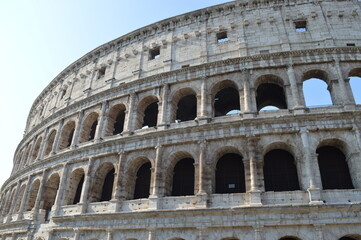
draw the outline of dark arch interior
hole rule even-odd
[[[114,180],[114,176],[115,170],[113,167],[107,174],[104,180],[103,188],[102,189],[102,193],[100,201],[107,201],[111,200],[112,196],[113,186]]]
[[[298,238],[290,237],[284,237],[282,238],[278,239],[280,240],[300,240]]]
[[[197,99],[195,95],[189,95],[182,97],[179,101],[177,107],[176,120],[185,121],[193,120],[196,118],[197,110]]]
[[[240,102],[239,93],[235,88],[231,87],[228,87],[221,90],[215,95],[214,104],[215,113],[215,117],[222,116],[226,115],[229,112],[233,110],[240,110]]]
[[[174,168],[173,185],[172,192],[172,196],[179,196],[194,195],[194,176],[195,172],[194,167],[194,160],[191,158],[184,158],[178,162]]]
[[[270,83],[264,83],[260,85],[259,85],[257,89],[256,94],[257,109],[258,111],[267,106],[272,106],[276,107],[280,109],[287,109],[287,105],[284,90],[282,87],[276,84]]]
[[[245,192],[245,178],[243,161],[241,156],[233,153],[229,153],[224,155],[218,160],[216,168],[216,193],[241,193]]]
[[[119,133],[123,132],[124,123],[125,119],[125,111],[123,110],[121,110],[118,114],[114,123],[114,128],[113,135],[119,134]]]
[[[149,197],[150,187],[151,169],[150,171],[151,165],[150,161],[146,163],[144,163],[139,169],[137,173],[137,175],[134,193],[134,199],[147,198]]]
[[[154,102],[150,104],[149,104],[145,110],[144,109],[144,114],[143,123],[142,127],[148,126],[149,127],[154,127],[157,125],[158,109],[158,102]]]
[[[88,139],[89,141],[94,139],[95,137],[96,128],[98,124],[98,122],[99,121],[95,120],[92,125],[90,130],[89,139]]]
[[[76,128],[74,128],[70,130],[66,146],[66,148],[71,146],[74,133],[75,129]]]
[[[84,180],[84,174],[83,174],[77,186],[76,192],[74,197],[73,204],[76,204],[80,202],[81,194],[83,186]]]
[[[293,156],[288,152],[280,149],[276,149],[269,152],[265,155],[264,160],[264,173],[265,191],[292,191],[300,189],[299,184],[297,170],[294,160]]]
[[[356,238],[348,237],[343,237],[338,240],[358,240]]]
[[[317,149],[316,153],[318,154],[318,161],[323,189],[354,189],[345,156],[340,150],[334,147],[330,146],[325,146]]]

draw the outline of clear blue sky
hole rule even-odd
[[[0,186],[9,176],[12,168],[13,154],[22,137],[28,113],[32,103],[52,79],[66,67],[80,57],[98,46],[136,29],[154,22],[186,12],[213,5],[228,2],[223,0],[152,0],[117,1],[113,0],[96,1],[92,0],[64,0],[60,1],[38,0],[1,0],[0,5],[0,75],[2,90],[0,95],[1,113],[0,131],[1,135],[0,140]]]

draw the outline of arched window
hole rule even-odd
[[[346,158],[343,152],[336,148],[332,146],[324,146],[317,149],[316,152],[318,155],[318,161],[323,189],[354,189],[352,182],[347,162],[346,163]]]
[[[150,161],[146,163],[144,163],[138,170],[136,176],[136,180],[134,192],[134,199],[147,198],[149,197],[150,191],[151,169],[150,171],[151,165]]]
[[[32,158],[31,158],[33,162],[38,156],[38,155],[40,147],[42,141],[42,137],[39,137],[36,143],[32,154]]]
[[[66,192],[66,196],[64,200],[66,205],[70,205],[79,203],[80,201],[83,185],[85,176],[84,171],[84,170],[80,168],[73,171],[68,181],[67,191]]]
[[[178,103],[177,106],[176,121],[186,121],[193,120],[196,118],[197,112],[197,99],[195,94],[191,94],[193,95],[188,95],[181,98]]]
[[[115,170],[113,164],[109,163],[103,163],[98,169],[95,174],[92,187],[89,196],[90,202],[108,201],[111,200],[113,191],[114,180],[114,176]]]
[[[339,238],[339,240],[361,240],[361,236],[359,235],[355,235],[351,234],[353,235],[349,235]]]
[[[153,127],[157,125],[158,109],[158,102],[152,102],[154,103],[149,104],[144,111],[144,115],[142,127]]]
[[[361,104],[361,77],[355,76],[357,77],[350,77],[350,83],[353,94],[355,101],[356,104]]]
[[[277,84],[273,83],[262,83],[257,87],[256,94],[257,111],[264,110],[283,109],[287,109],[287,104],[285,95],[283,87]],[[269,108],[269,107],[273,107],[274,108]]]
[[[299,184],[297,170],[295,163],[294,158],[290,153],[284,150],[279,149],[275,149],[268,152],[264,157],[264,173],[265,191],[292,191],[300,189]]]
[[[109,112],[108,118],[108,122],[107,126],[106,133],[107,136],[120,134],[121,133],[123,132],[125,117],[125,111],[126,109],[124,105],[123,104],[119,104],[112,107]]]
[[[234,153],[229,153],[222,156],[218,161],[216,167],[216,185],[215,193],[241,193],[245,192],[245,180],[244,167],[242,159],[242,156]]]
[[[35,180],[32,185],[30,192],[29,191],[29,196],[27,197],[28,201],[26,207],[25,206],[26,211],[31,211],[33,208],[35,204],[36,199],[37,197],[40,184],[40,180]]]
[[[288,237],[283,237],[278,240],[301,240],[301,239],[294,237],[290,237],[286,236]]]
[[[215,117],[228,115],[233,114],[239,114],[240,112],[240,102],[239,91],[237,90],[237,86],[231,81],[227,80],[219,83],[215,85],[212,91],[213,92],[214,100],[213,98],[214,104],[214,115]]]
[[[57,191],[59,187],[60,179],[59,175],[56,173],[52,175],[51,176],[46,183],[43,196],[43,204],[42,209],[47,210],[51,210],[51,209],[55,202],[56,194],[57,196]]]
[[[177,163],[174,168],[173,184],[172,191],[172,196],[179,196],[194,195],[194,176],[195,172],[194,167],[194,160],[191,158],[184,158]]]
[[[5,208],[5,215],[9,214],[10,210],[14,200],[16,189],[13,189],[12,193],[11,193],[10,197],[7,201]]]
[[[49,136],[47,140],[45,149],[44,156],[48,156],[52,150],[53,149],[53,145],[55,138],[56,134],[56,130],[52,130],[49,135]]]
[[[99,115],[97,113],[93,112],[87,116],[83,122],[82,130],[80,134],[79,144],[80,143],[81,143],[93,140],[95,137],[96,130],[98,123],[98,117]]]
[[[21,204],[23,197],[23,196],[25,192],[26,185],[25,184],[21,186],[19,194],[16,199],[15,202],[15,204],[14,213],[18,213],[20,209]]]
[[[27,164],[30,157],[30,153],[32,146],[30,143],[27,148],[25,157],[23,161],[24,164]]]
[[[67,123],[63,128],[59,145],[59,150],[61,150],[67,148],[71,146],[74,133],[75,129],[75,122],[73,121],[71,121]]]
[[[327,106],[332,105],[333,101],[331,97],[331,93],[328,87],[328,77],[327,73],[321,70],[310,70],[303,75],[303,92],[305,100],[306,106],[309,107]]]

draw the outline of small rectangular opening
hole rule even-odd
[[[356,46],[355,43],[348,43],[345,45],[350,46]]]
[[[98,75],[97,79],[98,79],[102,78],[105,74],[106,71],[106,67],[101,67],[98,71]]]
[[[229,40],[227,36],[227,33],[228,32],[225,31],[217,33],[217,43],[221,43],[228,42]]]
[[[306,32],[307,30],[307,21],[296,21],[295,23],[294,21],[295,27],[296,32]]]
[[[156,59],[160,57],[160,47],[158,47],[151,49],[149,52],[149,60],[151,60]]]
[[[187,68],[191,65],[188,64],[186,65],[182,65],[181,68]]]
[[[269,54],[269,50],[260,50],[260,54]]]

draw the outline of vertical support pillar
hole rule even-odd
[[[315,224],[314,226],[316,233],[316,237],[318,237],[314,240],[324,240],[323,231],[324,224]]]
[[[81,235],[80,230],[79,228],[78,228],[74,228],[74,240],[79,240],[80,238],[80,233]]]
[[[123,135],[128,135],[128,136],[132,134],[134,130],[134,123],[136,120],[136,115],[138,114],[134,114],[135,103],[136,97],[136,93],[131,93],[129,96],[128,105],[129,107],[126,113],[126,119],[125,119]]]
[[[208,239],[207,228],[203,227],[199,227],[198,229],[197,227],[198,233],[198,238],[196,239],[201,240],[206,240]]]
[[[259,224],[255,225],[257,226],[253,226],[255,236],[254,239],[257,240],[261,240],[265,239],[263,237],[263,227],[265,227]]]
[[[68,175],[69,165],[67,161],[63,166],[63,172],[61,178],[59,189],[58,189],[56,197],[54,207],[55,205],[54,214],[56,216],[58,216],[62,203],[66,182],[68,179]]]
[[[306,129],[301,129],[300,133],[304,151],[304,155],[306,178],[308,182],[307,189],[308,193],[309,191],[309,196],[310,200],[309,204],[324,204],[321,200],[321,196],[320,189],[316,186],[315,173],[316,170],[312,170],[316,167],[312,163],[312,155],[310,149],[309,141],[308,136],[308,130]]]
[[[249,83],[249,79],[247,78],[248,79],[244,79],[243,84],[244,103],[244,114],[248,114],[252,112],[251,107],[251,97]],[[246,74],[246,76],[249,76],[249,74]]]
[[[42,178],[40,183],[38,192],[35,203],[34,208],[34,213],[35,217],[34,217],[38,222],[39,220],[39,210],[43,202],[43,198],[47,175],[47,170],[44,170],[42,174]]]
[[[304,108],[304,105],[303,107],[300,100],[300,96],[298,91],[298,87],[295,75],[294,69],[292,64],[290,64],[287,69],[287,73],[290,85],[292,97],[293,99],[293,104],[292,108],[295,109]]]
[[[125,195],[125,176],[123,171],[127,156],[126,157],[126,152],[122,149],[119,153],[118,165],[117,172],[115,180],[115,188],[113,198],[112,200],[115,201],[116,205],[115,208],[115,212],[119,211],[120,203],[120,202],[125,200],[126,196]]]
[[[83,110],[78,113],[78,118],[76,122],[75,123],[75,128],[73,137],[71,147],[73,149],[77,147],[79,143],[80,132],[82,127],[82,123],[84,115],[84,110]]]
[[[61,134],[64,122],[64,119],[62,119],[59,123],[58,130],[57,130],[55,139],[53,145],[52,152],[53,156],[58,150],[59,146],[59,142],[62,134]]]
[[[29,175],[27,181],[27,183],[26,188],[22,197],[20,206],[19,211],[19,213],[17,217],[17,220],[19,220],[23,219],[23,215],[25,207],[26,202],[27,202],[30,191],[31,181],[30,182],[31,178],[31,175]]]
[[[197,202],[197,207],[203,208],[207,208],[208,196],[207,189],[207,175],[208,177],[207,168],[207,163],[206,165],[207,157],[207,140],[205,139],[197,143],[199,143],[199,155],[198,176],[198,183]]]
[[[346,86],[342,73],[340,66],[340,61],[336,56],[334,59],[334,68],[337,75],[338,84],[340,92],[339,96],[341,101],[343,105],[347,105],[351,104],[351,102],[349,96],[350,95],[347,90],[346,87]]]
[[[155,240],[156,238],[155,230],[153,229],[148,229],[148,240]]]
[[[113,231],[111,229],[107,229],[107,239],[105,240],[113,240]]]
[[[101,141],[103,136],[104,136],[104,128],[106,116],[106,114],[108,107],[108,103],[107,101],[103,101],[101,105],[101,113],[99,117],[99,120],[96,131],[95,142],[99,142]]]
[[[16,203],[15,199],[12,199],[13,203],[12,202],[10,207],[8,216],[10,216],[7,218],[7,222],[10,222],[12,219],[13,212],[16,205]],[[14,196],[14,198],[17,198],[18,195],[20,190],[21,185],[21,181],[18,181],[17,183],[16,190]],[[20,200],[19,198],[18,200]]]
[[[27,159],[28,157],[27,161],[27,165],[30,165],[32,161],[32,158],[33,152],[35,148],[35,146],[38,136],[36,137],[32,140],[32,144],[31,148],[29,152],[29,156],[28,154]]]
[[[202,78],[201,89],[201,102],[200,111],[201,115],[199,116],[199,120],[206,120],[208,121],[210,117],[209,116],[207,100],[208,96],[207,91],[207,78],[205,77]]]
[[[262,205],[261,198],[261,192],[258,186],[258,181],[257,160],[257,155],[256,151],[257,148],[258,138],[254,137],[249,137],[247,142],[249,154],[249,162],[250,182],[250,193],[249,191],[250,197],[250,205],[255,206],[260,206]]]
[[[164,183],[162,177],[162,170],[161,159],[162,151],[163,147],[160,145],[158,145],[154,148],[156,149],[155,158],[154,170],[152,173],[151,190],[151,194],[149,198],[149,208],[152,209],[158,209],[158,199],[163,192],[163,185]]]
[[[79,205],[81,205],[81,213],[85,213],[87,209],[88,203],[88,196],[91,183],[91,175],[94,162],[94,158],[90,157],[92,158],[89,158],[88,169],[86,173],[80,199]]]
[[[158,128],[166,129],[169,125],[168,118],[169,120],[168,107],[168,102],[169,88],[169,84],[164,84],[162,88],[162,98],[160,116],[160,122],[159,120]]]

